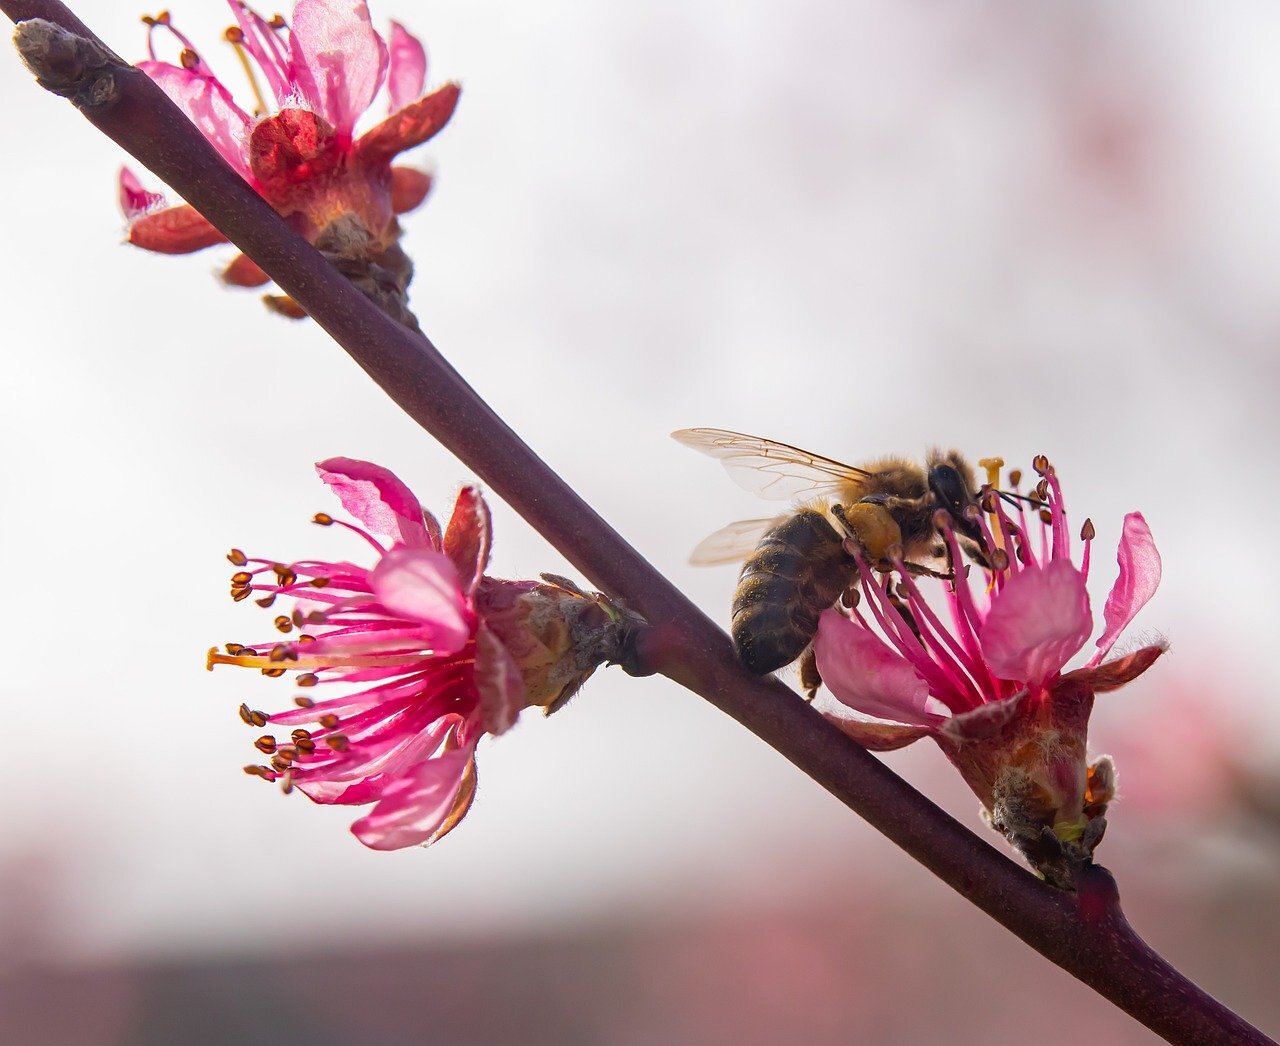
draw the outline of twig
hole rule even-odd
[[[725,635],[597,514],[486,405],[426,338],[387,318],[283,221],[227,164],[145,75],[121,63],[60,3],[50,0],[0,0],[0,9],[15,21],[38,17],[54,24],[21,27],[16,37],[23,57],[42,82],[73,100],[90,122],[179,192],[296,300],[411,417],[455,454],[571,561],[593,584],[639,611],[654,625],[638,641],[636,673],[660,672],[705,698],[757,735],[960,893],[1036,949],[1169,1041],[1190,1044],[1273,1042],[1184,977],[1144,944],[1123,918],[1114,882],[1102,868],[1086,868],[1074,896],[1050,888],[961,826],[842,734],[779,682],[751,676],[738,664]]]

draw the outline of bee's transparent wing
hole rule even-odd
[[[672,437],[686,446],[719,459],[732,478],[745,489],[769,499],[786,500],[835,494],[851,483],[856,484],[872,475],[867,471],[775,441],[725,430],[706,428],[690,428],[673,432]]]
[[[779,517],[745,520],[732,523],[715,532],[698,544],[691,554],[689,562],[693,565],[708,566],[742,561],[755,549],[764,535]]]

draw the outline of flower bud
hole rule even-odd
[[[475,588],[475,609],[488,628],[498,637],[519,668],[524,684],[526,705],[542,707],[548,715],[562,707],[601,664],[622,661],[636,627],[644,622],[635,614],[617,606],[600,593],[586,593],[567,579],[545,574],[543,581],[513,581],[483,577]]]

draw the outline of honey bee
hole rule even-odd
[[[982,532],[967,511],[977,500],[974,471],[957,451],[930,450],[923,464],[899,457],[886,457],[855,467],[775,441],[719,429],[690,428],[671,434],[681,444],[719,459],[736,483],[766,498],[796,502],[789,514],[736,522],[709,536],[694,549],[689,562],[701,566],[745,560],[732,604],[731,633],[736,652],[747,670],[763,675],[778,670],[809,651],[821,615],[857,583],[853,551],[859,551],[873,566],[888,569],[890,553],[898,554],[914,571],[933,573],[925,563],[943,560],[947,551],[935,524],[935,512],[945,509],[968,556],[983,563]],[[802,683],[813,693],[821,682],[810,656],[801,666]]]

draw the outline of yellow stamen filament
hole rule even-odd
[[[1005,463],[1003,458],[997,456],[979,459],[978,463],[979,467],[985,470],[987,475],[987,482],[993,492],[999,490],[1000,472]],[[1004,537],[996,507],[996,497],[992,498],[992,506],[987,512],[990,523],[992,535],[997,551],[1004,552],[1005,546]],[[994,590],[996,569],[988,586],[988,595]],[[1005,561],[1007,566],[1008,559],[1006,554]]]
[[[254,116],[263,116],[269,109],[260,87],[247,51],[243,44],[243,32],[237,27],[230,27],[225,34],[225,38],[232,46],[249,81],[257,106]]]

